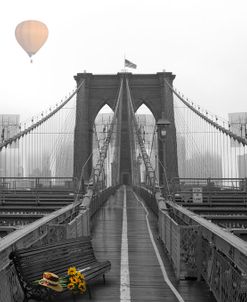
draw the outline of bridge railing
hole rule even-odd
[[[166,201],[167,209],[159,209],[159,231],[162,242],[169,253],[173,263],[177,278],[193,277],[202,278],[207,282],[218,302],[243,302],[247,300],[247,244],[236,236],[194,213],[178,205],[171,201]]]
[[[231,197],[235,196],[235,202],[247,202],[247,178],[173,178],[170,184],[170,190],[173,201],[192,202],[196,202],[196,194],[199,192],[201,196],[201,201],[210,203],[217,200],[221,196],[222,202],[225,195],[225,200],[229,202],[230,198]]]
[[[69,189],[73,191],[76,189],[78,183],[78,179],[74,177],[0,177],[0,192],[3,191],[26,190],[26,191],[37,190],[69,190]]]
[[[170,187],[172,192],[176,192],[181,191],[187,188],[192,189],[190,188],[197,187],[202,187],[205,191],[210,190],[210,191],[225,190],[229,190],[242,191],[246,192],[247,190],[247,178],[212,178],[208,177],[210,178],[173,178],[171,181]]]

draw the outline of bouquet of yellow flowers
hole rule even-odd
[[[69,268],[68,269],[68,274],[66,277],[60,278],[60,283],[63,288],[67,288],[70,290],[78,292],[83,293],[86,291],[86,284],[84,275],[79,271],[77,271],[75,267],[71,267]]]
[[[84,275],[79,271],[77,271],[75,267],[69,267],[67,276],[61,278],[57,275],[51,272],[44,272],[43,275],[43,279],[34,281],[34,284],[38,284],[52,289],[58,292],[60,292],[67,288],[68,289],[73,291],[76,292],[84,293],[86,290],[86,283]]]

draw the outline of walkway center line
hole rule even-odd
[[[148,218],[149,213],[142,201],[139,199],[135,192],[133,192],[134,195],[137,201],[141,204],[144,209],[146,213],[146,220],[147,226],[149,233],[150,238],[159,263],[163,276],[164,280],[170,288],[178,300],[180,302],[185,302],[177,290],[173,285],[170,280],[168,276],[164,265],[158,249],[154,239],[153,235]]]
[[[126,199],[126,186],[124,186],[124,195],[123,206],[122,227],[122,231],[121,252],[121,261],[120,282],[120,301],[127,302],[127,301],[131,301],[130,294],[130,287],[129,268],[128,247],[127,220]]]

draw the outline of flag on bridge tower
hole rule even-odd
[[[136,69],[137,67],[137,65],[133,63],[126,59],[125,60],[125,67],[132,68]]]

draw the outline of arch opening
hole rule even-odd
[[[157,179],[159,179],[158,176],[158,145],[157,138],[156,125],[156,121],[154,116],[150,109],[143,103],[137,110],[135,114],[142,138],[148,155],[149,155],[152,166],[155,171]],[[142,159],[140,166],[140,180],[141,182],[145,182],[146,175],[145,170],[145,166],[143,161]],[[141,155],[142,154],[137,154],[137,156]]]
[[[93,134],[93,146],[92,144],[93,152],[93,168],[96,164],[99,157],[99,152],[104,143],[106,139],[114,113],[112,109],[106,104],[99,110],[99,111],[94,121]],[[109,146],[106,159],[104,168],[105,174],[106,175],[102,175],[102,177],[106,177],[106,183],[107,187],[112,185],[111,173],[112,157],[113,149],[113,144],[111,143],[110,142]]]

